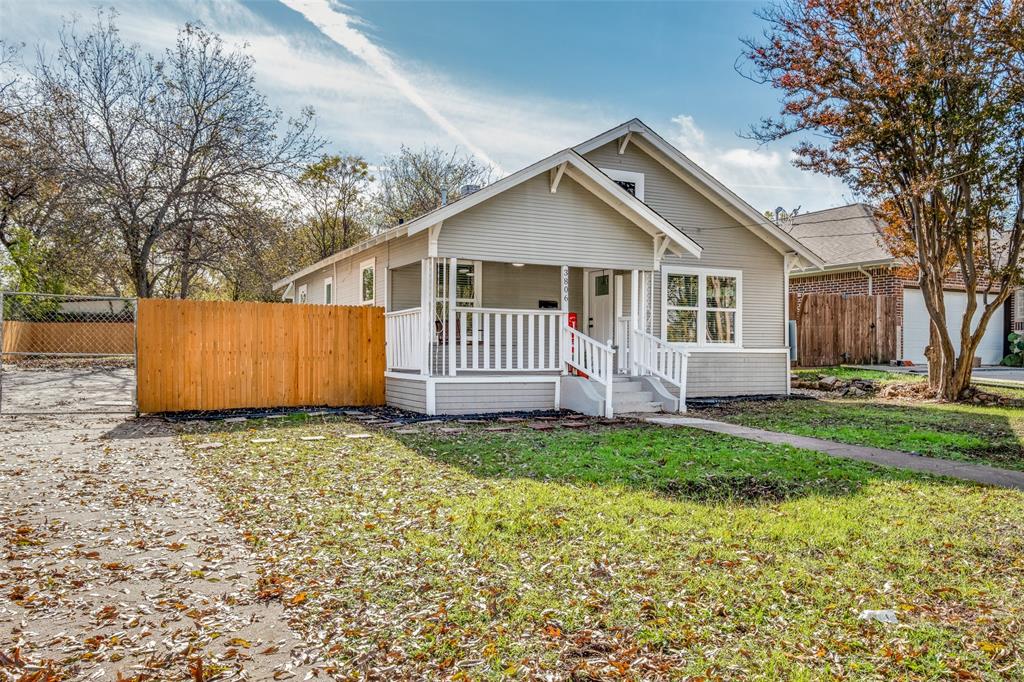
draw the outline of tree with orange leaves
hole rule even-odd
[[[745,41],[752,77],[781,91],[781,113],[753,127],[754,138],[767,142],[798,135],[803,139],[795,146],[796,166],[839,177],[876,206],[889,225],[885,238],[892,251],[913,266],[932,324],[928,355],[931,386],[944,401],[960,399],[969,384],[974,354],[991,318],[1021,281],[1020,255],[1024,234],[1024,2],[1020,0],[787,0],[760,13],[767,26],[762,38]],[[961,277],[967,291],[967,310],[957,325],[961,351],[956,352],[944,303],[944,281],[954,272]],[[977,293],[985,294],[976,323]]]

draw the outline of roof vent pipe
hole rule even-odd
[[[446,205],[447,203],[447,189],[441,189],[441,205],[442,207]]]

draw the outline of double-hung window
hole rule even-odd
[[[372,305],[375,301],[375,259],[370,259],[360,263],[359,289],[360,287],[360,303],[366,305]]]
[[[662,323],[663,337],[667,342],[702,347],[737,347],[742,345],[741,334],[741,303],[742,277],[739,271],[723,271],[677,267],[665,267],[663,271],[662,294]]]
[[[327,277],[324,281],[324,302],[327,306],[333,304],[333,277]]]

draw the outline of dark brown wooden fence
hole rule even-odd
[[[138,300],[138,405],[141,412],[156,412],[290,406],[366,406],[384,404],[385,332],[383,308],[265,303],[210,302],[152,299]]]
[[[862,296],[845,296],[838,294],[791,294],[789,304],[790,318],[797,322],[798,365],[804,367],[828,366],[842,364],[866,364],[885,363],[898,357],[898,297],[882,295]]]

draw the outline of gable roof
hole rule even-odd
[[[686,251],[700,258],[702,247],[646,204],[628,192],[572,149],[566,149],[497,181],[460,199],[421,216],[406,224],[407,234],[411,236],[442,222],[538,175],[547,171],[563,173],[588,189],[629,220],[652,235],[666,237],[677,252]]]
[[[851,268],[860,266],[889,264],[896,261],[881,240],[881,225],[871,206],[861,203],[847,205],[803,214],[790,218],[790,234],[818,254],[824,262],[824,269]]]
[[[615,140],[625,140],[626,144],[635,144],[695,189],[703,196],[733,218],[781,252],[792,252],[803,258],[808,264],[820,268],[825,264],[817,254],[744,201],[727,187],[638,119],[634,118],[574,147],[575,151],[583,155]]]
[[[638,119],[634,118],[574,147],[563,150],[497,181],[473,193],[424,214],[408,222],[388,229],[375,236],[308,266],[274,283],[273,289],[280,289],[300,278],[383,242],[421,232],[545,171],[565,173],[591,191],[614,209],[650,234],[663,236],[669,248],[678,253],[686,251],[699,258],[703,249],[700,245],[648,205],[624,189],[582,156],[588,152],[615,140],[624,140],[638,146],[742,225],[756,234],[780,252],[797,254],[810,267],[821,269],[826,263],[813,250],[752,207]]]
[[[612,208],[650,234],[665,236],[669,248],[677,253],[688,252],[699,258],[703,250],[701,246],[649,206],[616,183],[573,149],[565,149],[472,193],[426,213],[410,221],[384,231],[349,248],[338,252],[285,277],[272,284],[275,291],[294,281],[378,244],[397,238],[417,234],[532,178],[544,172],[555,171],[564,164],[561,172],[567,175],[603,200]]]

